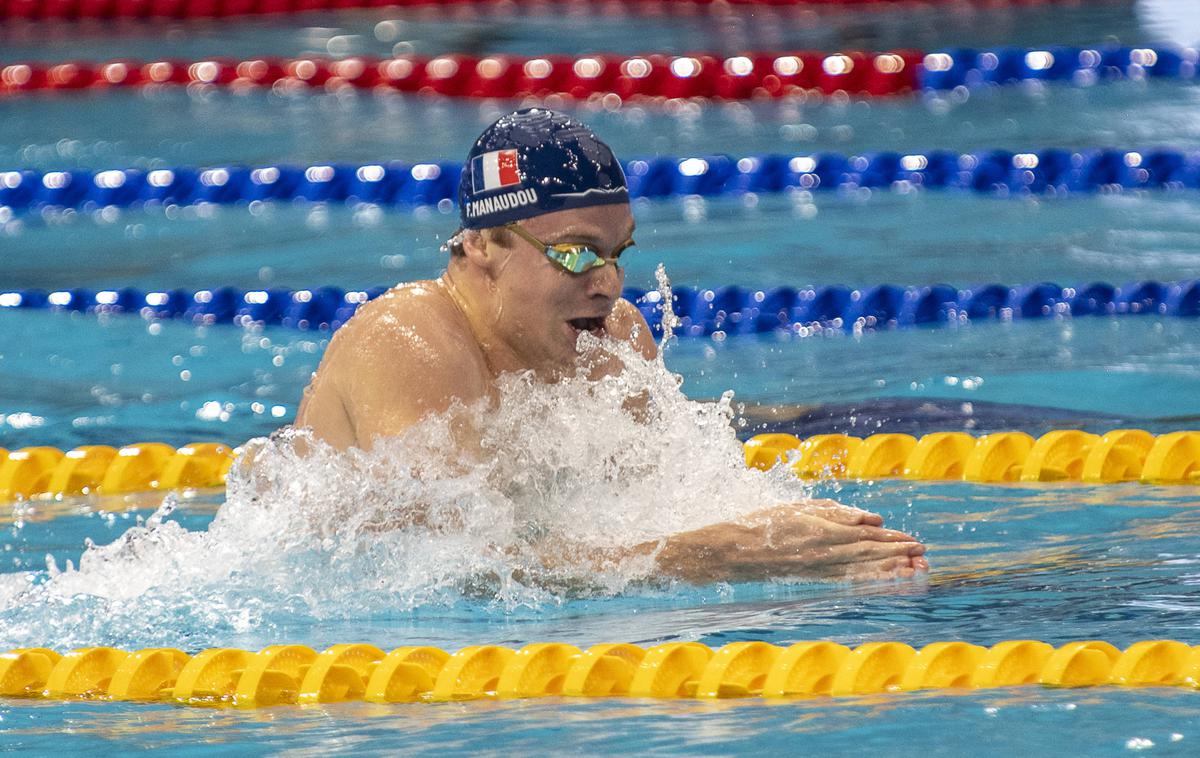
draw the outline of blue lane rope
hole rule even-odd
[[[988,284],[960,290],[945,284],[909,288],[886,284],[856,290],[844,286],[751,288],[728,286],[712,289],[674,288],[673,311],[682,318],[677,334],[684,336],[786,332],[801,334],[817,329],[867,330],[928,324],[933,325],[993,319],[1035,319],[1056,316],[1123,315],[1200,316],[1200,279],[1171,283],[1148,280],[1117,286],[1101,282],[1068,288],[1049,283],[1015,286]],[[351,291],[329,286],[310,289],[245,290],[229,287],[191,291],[180,289],[148,292],[130,287],[99,291],[76,289],[47,292],[36,290],[0,292],[0,310],[31,309],[95,313],[130,313],[149,319],[180,319],[199,324],[276,325],[305,330],[333,331],[346,322],[359,306],[387,291],[385,287]],[[622,294],[640,309],[657,333],[661,331],[660,293],[628,287]]]
[[[836,153],[674,157],[666,156],[628,161],[625,168],[632,197],[655,198],[830,190],[931,188],[999,195],[1048,195],[1148,189],[1200,189],[1200,150],[1083,150],[1047,149],[1024,153],[996,150],[962,154],[943,150],[924,153],[877,152],[849,156]],[[40,172],[31,169],[0,171],[0,206],[19,211],[59,208],[94,210],[99,208],[210,203],[226,205],[259,201],[353,203],[414,207],[454,203],[462,167],[458,162],[416,163],[391,162],[359,165],[337,164],[214,167],[204,168],[81,170]]]
[[[918,85],[925,90],[947,90],[962,86],[973,87],[1034,81],[1067,81],[1086,86],[1104,80],[1128,78],[1139,79],[1193,80],[1197,74],[1198,51],[1193,48],[1107,46],[1091,47],[1053,46],[1045,48],[1004,47],[991,49],[951,48],[927,53],[918,71]]]

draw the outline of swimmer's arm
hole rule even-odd
[[[434,361],[435,365],[427,365],[419,368],[394,366],[370,371],[357,382],[359,389],[352,397],[350,405],[357,446],[368,451],[378,438],[399,435],[428,415],[446,413],[456,401],[471,402],[482,395],[482,387],[477,387],[446,361]]]
[[[652,331],[644,317],[634,304],[624,299],[619,299],[613,309],[613,323],[611,330],[614,337],[629,342],[647,360],[652,360],[658,356],[658,346],[654,339]]]
[[[316,386],[323,378],[318,371],[303,393],[294,425],[298,428],[309,428],[315,438],[339,450],[345,450],[354,445],[355,439],[352,425],[343,401],[336,393]],[[302,455],[306,455],[309,447],[303,437],[296,437],[295,442],[296,448]]]
[[[627,300],[619,299],[614,306],[608,327],[612,337],[629,343],[647,362],[657,358],[658,348],[650,328],[640,311]],[[623,405],[624,409],[638,419],[644,421],[647,417],[649,394],[644,390],[627,398]],[[618,368],[621,362],[617,361]]]
[[[625,548],[593,548],[558,545],[546,555],[548,567],[587,564],[599,572],[631,560],[653,556],[658,573],[693,584],[721,581],[758,581],[779,577],[807,577],[821,579],[867,579],[905,577],[927,570],[923,545],[907,534],[881,527],[882,519],[875,514],[822,500],[771,507],[751,514],[743,521],[718,523]]]

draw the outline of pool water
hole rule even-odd
[[[1192,321],[1138,316],[971,324],[957,327],[896,330],[856,335],[837,333],[801,338],[684,339],[667,349],[667,366],[684,377],[684,391],[696,399],[713,399],[732,388],[738,401],[756,404],[843,405],[880,398],[916,401],[934,399],[1041,407],[1009,425],[971,431],[1024,430],[1035,434],[1050,430],[1047,422],[1104,433],[1114,419],[1158,433],[1194,426],[1200,413],[1200,338]],[[0,446],[14,449],[38,443],[67,449],[82,444],[123,444],[154,439],[178,445],[205,438],[233,443],[270,432],[293,417],[301,393],[320,358],[328,336],[276,327],[248,332],[225,326],[196,327],[178,322],[147,323],[138,318],[17,312],[1,314],[12,346],[5,349],[0,388],[0,410],[7,420],[0,428]],[[913,431],[921,433],[940,430],[927,426]],[[864,426],[859,435],[878,431]]]
[[[686,587],[624,580],[607,588],[491,592],[430,558],[372,553],[394,544],[335,532],[332,546],[301,532],[246,525],[257,542],[238,560],[217,560],[231,518],[254,511],[234,494],[191,492],[166,513],[159,495],[43,501],[0,507],[0,646],[259,647],[279,642],[437,645],[697,641],[897,641],[1106,640],[1120,646],[1155,637],[1200,643],[1200,497],[1189,487],[880,482],[818,484],[812,493],[874,510],[927,543],[933,571],[920,581],[874,584],[767,583]],[[355,704],[242,711],[149,705],[8,701],[0,703],[0,745],[42,753],[155,748],[187,753],[536,752],[729,754],[803,749],[821,755],[899,748],[930,755],[1196,754],[1200,716],[1190,689],[1017,689],[781,702],[519,701],[386,706]],[[732,388],[736,402],[825,406],[849,432],[1025,429],[1142,427],[1156,433],[1200,427],[1200,335],[1193,320],[1130,316],[1003,322],[782,338],[685,339],[668,346],[664,361],[690,399],[713,400]],[[1200,194],[1155,192],[1051,199],[876,192],[638,203],[638,251],[629,255],[627,285],[649,289],[660,261],[676,285],[950,284],[1172,280],[1200,278]],[[486,51],[854,47],[1162,43],[1169,31],[1148,2],[960,8],[931,24],[931,10],[777,10],[773,24],[742,7],[721,18],[652,18],[635,46],[625,17],[559,16],[543,11],[441,22],[427,11],[346,13],[241,24],[123,25],[115,36],[80,27],[16,26],[0,31],[7,60],[338,52],[386,54],[396,42],[428,54],[464,48],[490,23],[503,29]],[[328,333],[148,322],[137,317],[0,311],[0,447],[246,440],[291,422],[302,390],[328,343]],[[31,214],[0,218],[0,287],[362,287],[435,276],[445,263],[437,246],[457,224],[452,213],[313,206]],[[471,139],[510,103],[170,91],[0,100],[0,169],[460,159]],[[1009,148],[1197,148],[1197,87],[1181,82],[1120,82],[1089,87],[1016,87],[866,103],[809,102],[578,111],[623,155]],[[737,467],[734,432],[689,425],[706,415],[680,410],[669,444],[646,435],[607,440],[579,418],[554,431],[593,446],[633,444],[660,467],[584,511],[585,475],[564,498],[566,511],[617,531],[740,505],[706,501],[723,466]],[[923,401],[978,405],[978,422],[925,420]],[[330,483],[327,495],[353,507],[356,497]],[[302,480],[319,501],[320,481]],[[671,492],[651,492],[670,474]]]
[[[481,601],[398,612],[381,606],[370,616],[331,618],[284,611],[284,601],[251,628],[184,609],[144,609],[104,624],[62,608],[70,639],[135,647],[170,644],[189,649],[221,645],[253,648],[283,640],[302,640],[315,647],[351,639],[380,645],[435,644],[450,649],[484,640],[507,645],[550,639],[582,644],[615,639],[645,643],[693,638],[712,646],[749,638],[782,644],[819,637],[852,644],[875,640],[905,640],[915,645],[954,638],[988,645],[1006,639],[1035,638],[1058,644],[1077,639],[1106,639],[1121,647],[1144,638],[1194,639],[1200,584],[1194,536],[1200,524],[1194,493],[1176,488],[1044,486],[1034,488],[942,484],[883,483],[824,488],[819,492],[880,511],[899,527],[913,530],[930,544],[934,570],[926,581],[866,586],[743,585],[638,593],[502,612]],[[1198,721],[1193,692],[1176,689],[1017,690],[933,692],[841,700],[699,704],[694,702],[550,701],[381,706],[363,704],[239,711],[96,703],[6,703],[0,707],[7,744],[30,750],[144,747],[208,753],[263,744],[267,750],[342,754],[363,749],[412,752],[538,750],[566,741],[586,753],[613,750],[722,754],[791,748],[840,753],[903,742],[910,748],[935,755],[1065,754],[1114,755],[1147,741],[1168,754],[1192,755]],[[78,544],[86,535],[103,542],[124,531],[146,509],[109,518],[94,509],[100,502],[46,521],[29,520],[5,533],[5,554],[15,553],[11,571],[40,567],[48,550],[61,565],[79,554]],[[220,498],[209,497],[184,504],[178,519],[190,529],[203,529]],[[4,612],[8,635],[36,621],[36,613]]]

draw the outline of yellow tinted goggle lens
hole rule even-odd
[[[565,270],[572,273],[582,273],[588,270],[605,265],[608,261],[591,248],[583,245],[559,244],[547,246],[545,253],[549,259]]]
[[[578,274],[610,263],[615,267],[619,266],[618,257],[622,252],[633,246],[634,242],[631,238],[615,249],[610,258],[606,258],[586,244],[561,243],[553,244],[546,244],[521,227],[515,221],[505,226],[534,246],[543,249],[546,257],[567,272]]]
[[[605,258],[586,245],[570,245],[566,243],[546,246],[546,257],[551,259],[565,270],[574,273],[582,273],[610,263],[615,266],[621,265],[616,256],[635,245],[630,241],[619,247],[612,258]]]

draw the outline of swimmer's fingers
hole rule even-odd
[[[846,541],[853,539],[856,532],[845,530],[862,528],[879,530],[884,520],[878,514],[828,501],[813,501],[788,504],[762,510],[749,515],[743,523],[750,525],[765,525],[770,531],[797,532],[831,531],[843,534]]]
[[[813,546],[827,546],[844,545],[862,542],[879,543],[901,542],[916,543],[916,538],[906,533],[873,525],[849,525],[839,524],[811,514],[792,513],[780,518],[773,519],[763,526],[765,539],[769,545],[806,544]]]
[[[826,519],[835,523],[852,526],[857,525],[863,525],[882,526],[883,518],[878,514],[858,508],[841,504],[831,500],[813,500],[801,504],[807,512]]]
[[[918,544],[916,538],[904,532],[872,525],[845,525],[829,523],[820,530],[828,537],[828,543],[844,545],[862,543],[909,543]],[[811,534],[810,525],[796,524],[793,531],[789,529],[778,530],[785,534]]]
[[[889,574],[906,570],[912,571],[911,560],[903,556],[895,556],[890,558],[860,563],[846,569],[846,577],[876,576]]]
[[[924,555],[926,549],[924,545],[914,542],[897,542],[885,543],[861,542],[849,547],[844,553],[849,555],[852,561],[866,562],[885,559],[891,557],[903,557],[908,559]]]
[[[743,556],[745,566],[758,566],[763,575],[814,575],[827,578],[839,578],[861,570],[869,572],[882,562],[894,561],[898,565],[912,566],[912,560],[924,554],[925,546],[915,542],[878,542],[860,541],[855,543],[834,545],[816,549],[811,545],[798,544],[778,547],[769,554],[751,554]]]
[[[838,581],[882,580],[913,577],[928,570],[914,563],[912,557],[904,555],[895,555],[868,560],[862,560],[846,563],[830,563],[818,566],[812,566],[802,569],[797,566],[790,566],[781,570],[780,575],[792,574],[813,576],[814,578]]]
[[[841,578],[849,580],[867,581],[880,581],[892,579],[906,579],[928,572],[928,563],[921,559],[898,556],[881,560],[865,562],[846,568]]]
[[[829,548],[821,555],[820,564],[835,570],[846,570],[852,566],[869,564],[879,561],[893,559],[901,559],[905,561],[924,554],[926,548],[918,542],[877,542],[861,541],[850,544],[839,545]],[[803,558],[798,554],[799,562],[803,562]]]
[[[858,541],[882,542],[908,542],[917,543],[916,538],[907,533],[892,529],[869,525],[857,527],[847,527]]]

